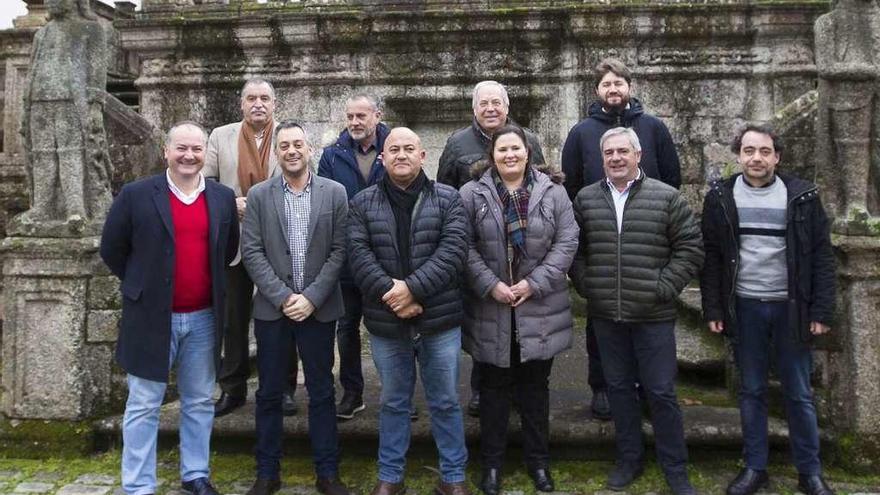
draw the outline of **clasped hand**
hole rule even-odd
[[[533,292],[528,280],[524,279],[510,287],[503,282],[499,281],[491,291],[491,296],[498,302],[502,304],[507,304],[515,308],[520,305],[532,296]]]
[[[393,287],[382,296],[382,300],[400,319],[408,319],[417,316],[423,312],[423,307],[416,302],[411,292],[405,282],[397,279],[393,279]]]
[[[301,322],[308,318],[314,311],[315,307],[308,298],[301,294],[291,294],[287,299],[282,306],[282,310],[285,316],[296,322]]]

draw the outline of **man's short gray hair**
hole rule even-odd
[[[201,132],[203,139],[203,144],[207,144],[208,134],[205,128],[198,123],[194,121],[190,120],[185,120],[176,122],[171,126],[166,134],[165,143],[166,146],[170,145],[173,132],[180,128],[185,127],[193,127],[197,129]]]
[[[381,103],[378,98],[373,95],[366,93],[355,93],[347,98],[345,103],[346,107],[347,107],[354,102],[359,100],[363,100],[367,102],[371,107],[374,112],[381,110]]]
[[[641,148],[640,142],[638,136],[632,128],[620,127],[616,127],[605,132],[600,139],[600,150],[604,150],[604,144],[611,137],[619,135],[625,135],[629,140],[632,147],[635,151],[640,152]]]
[[[473,89],[472,96],[472,107],[476,109],[478,102],[478,94],[480,90],[486,87],[493,86],[497,87],[500,90],[503,102],[505,106],[509,107],[509,99],[508,94],[504,86],[500,83],[496,81],[492,80],[485,80],[476,84]]]
[[[275,89],[271,82],[265,79],[257,77],[258,78],[252,78],[247,80],[242,87],[240,93],[241,98],[244,98],[246,88],[249,86],[252,86],[264,84],[269,87],[271,96],[274,101],[276,97]]]

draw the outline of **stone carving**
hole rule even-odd
[[[875,0],[839,0],[832,11],[821,16],[815,23],[815,41],[816,63],[819,76],[819,112],[817,124],[817,150],[819,179],[832,211],[839,221],[847,219],[851,220],[880,214],[878,191],[880,184],[880,77],[880,8]]]
[[[10,230],[13,234],[49,237],[96,234],[111,200],[110,185],[112,170],[107,151],[103,117],[107,66],[105,33],[86,0],[46,0],[50,22],[36,33],[33,44],[29,77],[25,92],[21,130],[28,163],[28,173],[32,192],[30,209],[12,220]]]

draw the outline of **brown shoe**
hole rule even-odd
[[[466,482],[447,483],[440,480],[434,490],[435,495],[471,495],[471,493]]]
[[[396,483],[392,483],[380,480],[379,480],[371,492],[371,495],[403,495],[406,491],[406,487],[403,481]]]
[[[319,477],[316,481],[316,488],[318,492],[324,495],[351,495],[351,493],[339,478],[327,478]]]

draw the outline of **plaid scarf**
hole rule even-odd
[[[531,170],[527,169],[524,175],[523,182],[516,190],[509,192],[498,174],[493,170],[492,174],[503,209],[503,217],[506,223],[508,256],[508,260],[512,266],[517,265],[522,256],[526,254],[526,235],[528,207],[533,180]]]

